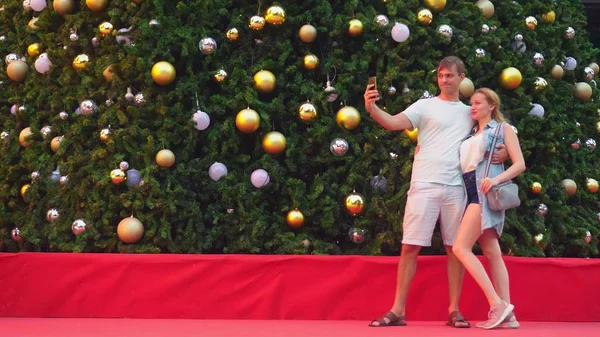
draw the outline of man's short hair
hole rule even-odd
[[[441,69],[449,69],[451,70],[454,66],[456,69],[459,75],[463,73],[465,68],[463,61],[459,58],[455,56],[449,56],[444,58],[439,62],[438,67],[438,71]]]

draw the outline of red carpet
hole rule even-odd
[[[329,337],[333,336],[354,337],[366,337],[370,336],[383,337],[425,337],[429,336],[442,337],[484,336],[503,337],[562,337],[567,336],[588,337],[597,336],[600,329],[600,323],[562,323],[522,322],[522,327],[515,330],[497,330],[487,331],[475,328],[467,329],[455,329],[444,326],[442,322],[414,322],[405,327],[373,328],[367,327],[365,322],[349,321],[255,321],[181,320],[146,320],[124,319],[30,319],[0,318],[0,324],[3,336],[20,337],[102,337],[110,336],[119,337],[163,337],[167,336],[178,337],[241,337],[245,336],[268,337]]]
[[[397,257],[335,256],[178,255],[78,254],[21,253],[0,255],[0,317],[131,318],[176,319],[346,320],[370,321],[388,310],[392,302],[397,264]],[[520,321],[567,321],[600,322],[600,259],[540,259],[507,257],[506,261],[512,280],[512,298]],[[411,289],[407,311],[407,321],[443,321],[447,314],[447,287],[445,257],[420,257],[417,275]],[[461,304],[462,313],[472,321],[484,319],[488,310],[484,297],[471,278],[466,277]]]

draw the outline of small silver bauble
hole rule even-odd
[[[445,24],[440,26],[439,25],[438,32],[450,38],[452,37],[453,32],[452,28],[448,25]]]
[[[106,106],[110,106],[115,102],[110,98],[106,100],[105,103]]]
[[[377,15],[375,19],[375,23],[376,23],[381,26],[384,27],[389,25],[389,19],[386,15],[380,14],[378,15]]]
[[[538,207],[538,213],[543,216],[545,216],[546,215],[548,211],[548,207],[545,204],[541,203]]]
[[[575,34],[575,30],[571,27],[568,27],[565,32],[565,36],[569,39],[570,39],[574,38]]]
[[[483,34],[487,34],[489,32],[490,28],[487,24],[483,24],[482,26],[482,30],[481,30]]]
[[[365,233],[364,229],[360,229],[358,228],[352,227],[349,232],[349,236],[351,241],[357,244],[359,244],[363,242],[364,240]]]
[[[584,73],[587,80],[592,80],[595,74],[593,69],[590,67],[585,67],[584,69]]]
[[[484,49],[480,48],[477,48],[475,52],[476,56],[476,57],[480,58],[485,57],[486,53]]]
[[[30,0],[23,0],[23,7],[26,11],[30,11],[31,9]]]
[[[536,65],[542,65],[542,64],[544,60],[544,56],[540,53],[535,53],[533,57],[534,61]]]
[[[34,182],[38,180],[36,179],[38,179],[40,175],[38,171],[35,171],[31,173],[31,178],[33,182],[34,180]]]
[[[10,64],[12,62],[20,59],[20,58],[17,54],[13,53],[10,53],[5,57],[5,61],[6,65]]]
[[[43,137],[43,138],[47,138],[50,134],[52,131],[52,127],[47,125],[43,127],[42,128],[40,131]]]
[[[586,243],[590,243],[592,239],[592,236],[590,231],[586,231],[586,235],[584,240],[585,240]]]
[[[0,35],[0,42],[2,42],[6,41],[7,37],[6,39],[6,36],[2,35],[1,37]]]
[[[100,43],[97,37],[93,37],[91,41],[92,42],[92,46],[95,47],[99,47],[100,45]]]
[[[135,100],[135,96],[133,94],[131,90],[132,89],[128,87],[127,89],[127,93],[125,95],[126,100],[132,102]]]
[[[342,156],[346,154],[349,148],[349,144],[348,143],[345,139],[341,138],[336,138],[331,142],[330,147],[330,151],[336,156]]]
[[[330,81],[326,81],[326,86],[324,90],[327,95],[327,101],[331,103],[332,102],[336,101],[338,97],[338,94],[335,88],[332,86],[331,85]]]
[[[394,152],[390,152],[389,155],[390,155],[390,159],[394,160],[394,161],[398,159],[398,154],[397,154]]]
[[[153,19],[149,21],[149,25],[150,27],[154,27],[159,25],[159,21],[155,19]]]
[[[138,105],[142,105],[147,102],[146,101],[143,93],[140,92],[135,95],[135,103]]]
[[[72,42],[74,42],[78,41],[79,37],[76,33],[71,33],[69,37]]]
[[[27,111],[27,109],[25,105],[22,105],[18,107],[18,111],[19,113],[23,113]]]
[[[56,208],[52,208],[47,211],[46,219],[51,222],[55,221],[60,215],[58,210]]]
[[[21,241],[20,230],[19,231],[18,227],[16,227],[12,229],[11,234],[12,239],[16,242],[20,242]]]
[[[516,42],[517,41],[522,41],[523,39],[523,35],[521,34],[516,34],[514,38]]]
[[[59,116],[61,120],[65,120],[68,119],[69,116],[67,112],[63,111],[59,113]]]
[[[213,38],[209,37],[204,37],[199,43],[199,48],[202,53],[202,54],[207,55],[211,54],[215,52],[217,48],[217,44],[215,40]]]
[[[590,138],[586,140],[586,147],[587,147],[591,150],[595,150],[596,146],[596,141],[594,139]]]
[[[60,184],[67,184],[69,179],[68,180],[68,176],[61,176],[59,180]]]
[[[233,214],[234,213],[234,209],[232,208],[230,208],[226,210],[228,214]]]
[[[392,95],[396,94],[397,90],[392,84],[388,89],[388,93],[391,95]]]
[[[3,139],[7,139],[10,135],[8,132],[4,131],[0,133],[0,139],[5,140]]]
[[[90,115],[96,112],[98,107],[97,106],[95,102],[91,100],[85,100],[80,104],[81,112],[84,115]]]
[[[127,161],[124,161],[120,162],[119,166],[120,170],[125,171],[129,169],[129,163]]]
[[[76,235],[82,234],[86,229],[86,225],[85,221],[81,219],[76,219],[72,224],[72,232]]]
[[[406,84],[405,84],[403,89],[402,92],[405,95],[411,92],[410,91],[410,90]]]

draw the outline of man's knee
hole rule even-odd
[[[410,258],[416,258],[420,252],[421,246],[405,244],[403,244],[402,247],[401,254],[403,257]]]

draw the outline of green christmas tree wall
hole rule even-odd
[[[456,55],[465,60],[467,77],[478,87],[491,87],[501,95],[506,116],[517,129],[528,168],[517,180],[521,191],[522,206],[508,212],[502,244],[505,253],[523,256],[598,256],[599,217],[598,196],[586,188],[587,178],[600,179],[595,141],[597,137],[598,107],[597,75],[585,72],[596,60],[598,51],[589,44],[583,7],[579,1],[504,0],[484,1],[276,1],[191,0],[187,1],[137,0],[112,1],[54,0],[38,13],[30,8],[32,1],[4,0],[0,12],[0,82],[0,251],[318,254],[397,254],[400,247],[402,220],[415,145],[405,134],[386,132],[366,114],[362,97],[369,74],[376,74],[387,112],[398,113],[416,100],[437,92],[435,65],[443,56]],[[123,243],[117,234],[118,222],[133,215],[144,224],[144,236],[136,243]],[[243,133],[236,127],[236,115],[248,107],[260,115],[260,125],[255,132]],[[141,184],[113,183],[111,174],[123,162],[141,174]],[[165,60],[177,71],[172,83],[160,86],[151,76],[154,64]],[[280,155],[266,153],[262,140],[271,131],[282,133],[287,145]],[[518,69],[523,80],[516,89],[504,89],[497,79],[508,66]],[[362,120],[353,130],[335,120],[342,107],[357,108]],[[263,93],[256,89],[254,76],[263,69],[272,73],[276,80],[273,91]],[[364,212],[353,216],[346,208],[345,198],[355,191],[365,202]],[[9,63],[22,59],[29,69],[22,81],[9,77]],[[157,166],[156,155],[163,148],[172,151],[176,159],[172,167]],[[35,42],[53,64],[45,74],[36,70],[37,55]],[[259,189],[251,184],[251,174],[259,168],[269,173],[269,183]],[[390,34],[396,22],[407,26],[411,33],[406,41],[396,42]],[[308,101],[316,110],[317,116],[308,122],[299,117],[299,108]],[[210,125],[202,131],[195,128],[194,114],[199,110],[209,115]],[[302,42],[298,30],[308,24],[317,29],[314,42]],[[209,168],[216,162],[224,164],[228,174],[215,181],[209,175]],[[593,89],[590,99],[578,99],[573,92],[579,81]],[[350,147],[344,155],[333,155],[330,146],[338,137]],[[297,209],[305,218],[301,226],[289,226],[285,217]],[[267,16],[267,10],[275,5],[284,10],[285,20],[280,23]],[[561,181],[571,178],[577,185],[576,193],[567,195]],[[253,15],[268,19],[259,30],[248,26]],[[419,21],[418,14],[430,6],[432,19],[429,24]],[[90,60],[77,71],[72,62],[83,53]],[[305,55],[315,55],[319,63],[311,70],[305,66]],[[32,134],[25,148],[18,139],[27,126]],[[544,108],[544,117],[531,115],[532,102]],[[431,254],[442,252],[440,239],[436,234]],[[565,72],[560,78],[551,76],[557,65]],[[63,136],[61,144],[52,151],[52,139]],[[535,181],[543,186],[539,195],[531,191]],[[58,218],[48,221],[48,210],[56,209]],[[203,38],[212,38],[217,45],[203,44]],[[548,208],[545,216],[540,213],[540,203]],[[540,53],[544,59],[536,65],[535,54]],[[226,33],[235,27],[238,39]],[[359,19],[362,29],[349,23]],[[439,11],[430,5],[445,3]],[[74,233],[73,223],[84,226]],[[86,110],[91,100],[98,107]],[[541,89],[539,76],[547,82]]]

